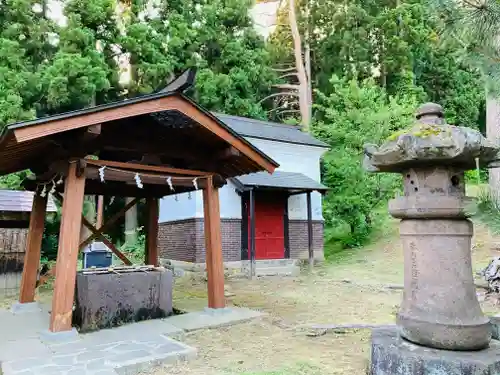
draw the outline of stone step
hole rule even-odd
[[[296,266],[282,267],[275,267],[277,266],[272,267],[268,266],[267,267],[259,266],[261,267],[256,267],[255,271],[255,275],[258,276],[299,276],[300,274],[300,268]]]

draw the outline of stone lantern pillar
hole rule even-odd
[[[388,203],[391,216],[401,219],[400,232],[404,254],[404,287],[403,300],[397,318],[397,330],[375,331],[372,338],[372,375],[417,374],[477,374],[473,372],[452,371],[447,366],[461,360],[456,358],[445,360],[451,351],[481,351],[476,353],[490,353],[491,328],[489,319],[483,315],[476,294],[473,278],[471,259],[472,222],[467,219],[466,209],[469,201],[465,194],[464,171],[475,168],[475,158],[487,162],[495,158],[498,150],[477,131],[469,128],[447,125],[444,120],[443,111],[440,105],[429,103],[421,106],[417,112],[415,125],[407,132],[397,135],[381,146],[367,145],[365,149],[365,166],[369,171],[400,173],[403,179],[404,194]],[[423,347],[448,351],[438,356],[446,365],[435,370],[436,358],[429,358],[429,350],[421,352]],[[399,367],[392,367],[396,361]],[[477,372],[484,375],[490,372]]]

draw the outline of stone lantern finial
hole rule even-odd
[[[425,103],[418,108],[416,112],[416,119],[424,123],[430,123],[438,125],[444,124],[444,112],[442,106],[438,104],[434,103]]]

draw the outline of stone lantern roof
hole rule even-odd
[[[408,130],[394,134],[381,146],[370,144],[365,145],[364,150],[365,154],[364,167],[371,172],[400,172],[405,169],[417,167],[431,167],[437,165],[455,166],[465,170],[474,169],[476,165],[476,158],[479,158],[481,164],[487,164],[491,161],[497,159],[499,147],[487,139],[478,131],[467,127],[448,125],[444,118],[443,108],[439,105],[434,103],[426,103],[419,107],[416,113],[416,123]]]

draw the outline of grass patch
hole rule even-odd
[[[396,220],[389,215],[386,205],[382,205],[373,214],[372,220],[373,220],[371,228],[367,228],[367,232],[354,235],[359,239],[355,240],[348,225],[340,223],[336,228],[325,228],[325,242],[324,249],[325,259],[330,262],[335,262],[341,259],[351,257],[353,253],[362,247],[378,241],[387,236],[393,237],[397,232],[397,226],[395,226]]]

